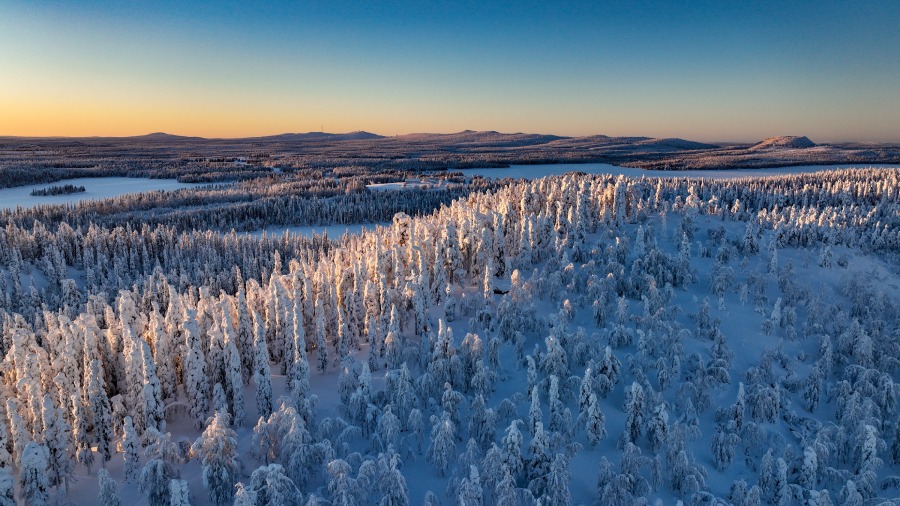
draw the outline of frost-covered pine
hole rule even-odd
[[[192,454],[199,458],[203,469],[203,483],[209,494],[210,502],[217,505],[229,504],[233,501],[234,489],[234,483],[237,477],[238,463],[237,435],[229,426],[228,414],[217,412],[211,418],[202,434],[194,443],[191,448]]]
[[[563,378],[568,378],[569,372],[568,358],[565,350],[560,342],[560,340],[552,336],[548,336],[545,341],[547,350],[542,359],[541,367],[548,376],[553,375]]]
[[[786,505],[790,503],[790,496],[789,485],[787,475],[787,464],[783,458],[778,458],[776,462],[775,479],[773,484],[774,496],[774,504],[781,505]]]
[[[206,362],[202,344],[196,322],[192,318],[185,322],[183,328],[187,356],[184,360],[183,373],[183,384],[195,428],[201,428],[206,416],[210,386],[208,377],[205,372]]]
[[[235,493],[233,506],[257,506],[257,495],[254,489],[246,486],[240,482],[235,485]]]
[[[533,388],[531,392],[531,402],[529,412],[529,429],[531,434],[534,435],[538,424],[542,423],[543,417],[539,396],[539,392],[538,388]]]
[[[229,319],[227,315],[222,319],[225,322],[223,330],[224,341],[225,377],[225,382],[224,386],[229,400],[230,412],[233,416],[233,421],[236,427],[243,425],[244,417],[245,413],[244,408],[244,386],[241,371],[241,359],[237,346],[236,335],[230,323]]]
[[[599,402],[595,394],[591,392],[587,408],[585,423],[585,428],[588,440],[591,446],[597,446],[602,440],[606,438],[605,418],[599,406]]]
[[[424,440],[424,422],[422,412],[417,408],[413,408],[408,416],[407,429],[415,439],[416,443],[416,451],[421,454]]]
[[[317,297],[315,307],[315,331],[317,355],[317,369],[320,373],[324,373],[327,369],[329,360],[327,347],[325,313],[325,306],[322,297]]]
[[[615,356],[609,346],[606,346],[600,360],[597,365],[597,379],[596,383],[597,391],[603,399],[611,392],[614,386],[619,381],[621,368],[621,362]]]
[[[537,497],[542,495],[546,489],[546,478],[550,470],[551,460],[551,451],[549,438],[545,432],[542,423],[538,422],[536,428],[535,433],[529,445],[529,449],[530,457],[527,462],[528,489]]]
[[[771,448],[763,455],[760,466],[758,484],[763,494],[766,498],[770,498],[774,496],[775,490],[775,476],[776,472],[775,463],[775,459]]]
[[[661,402],[653,408],[653,415],[648,420],[646,432],[650,450],[655,452],[662,448],[668,440],[669,429],[669,425],[668,421],[669,417],[665,402]]]
[[[162,399],[167,400],[174,400],[177,393],[177,385],[175,371],[175,363],[176,349],[173,337],[165,327],[163,318],[154,306],[150,316],[149,336],[153,343],[154,359],[156,366],[156,372],[159,379]]]
[[[379,419],[377,433],[381,446],[382,451],[387,451],[389,447],[397,447],[401,428],[399,418],[393,412],[389,404]]]
[[[426,491],[425,496],[423,502],[423,506],[439,506],[440,502],[434,492],[430,491]]]
[[[68,456],[68,448],[72,446],[71,432],[63,413],[55,407],[53,399],[50,395],[44,395],[41,414],[44,428],[43,438],[48,454],[48,475],[50,486],[57,486],[63,483],[68,490],[68,480],[74,469],[71,461]]]
[[[19,460],[19,479],[20,497],[22,501],[30,506],[42,506],[48,504],[50,484],[48,478],[49,452],[46,446],[31,441],[24,447]]]
[[[815,365],[812,369],[808,378],[807,379],[803,393],[803,397],[807,408],[810,412],[815,412],[820,400],[822,388],[822,373],[818,365]]]
[[[567,430],[566,410],[560,398],[559,389],[559,380],[554,374],[549,377],[550,382],[549,395],[550,419],[549,430],[553,432],[562,432]]]
[[[495,506],[515,506],[519,504],[518,495],[515,479],[508,468],[504,467],[502,474],[494,489],[495,501]]]
[[[169,483],[172,478],[177,478],[177,473],[174,474],[170,464],[166,462],[161,458],[154,458],[145,465],[141,472],[139,480],[139,490],[147,499],[149,506],[167,506],[170,502],[170,488]]]
[[[119,488],[118,484],[110,475],[108,471],[104,468],[98,472],[99,498],[99,502],[100,506],[121,506],[121,501],[119,495]]]
[[[812,447],[808,446],[804,448],[803,458],[798,479],[798,485],[799,485],[806,490],[811,490],[817,485],[818,477],[818,455]]]
[[[517,427],[522,424],[522,420],[516,419],[511,421],[510,425],[506,429],[505,434],[501,442],[503,453],[503,460],[505,465],[514,476],[518,475],[524,471],[524,460],[522,454],[523,436]]]
[[[542,497],[542,504],[545,506],[569,506],[571,503],[570,486],[571,476],[569,470],[569,461],[567,457],[561,453],[557,453],[550,468],[549,474],[547,476],[545,493]]]
[[[426,455],[428,459],[434,466],[440,477],[445,476],[448,467],[453,458],[455,451],[456,428],[450,417],[449,413],[445,411],[439,420],[435,415],[432,418],[433,427],[431,433],[432,440]]]
[[[255,325],[252,317],[253,313],[247,304],[246,293],[242,281],[238,281],[238,291],[231,307],[232,311],[232,317],[235,323],[238,347],[240,352],[242,365],[241,369],[244,376],[244,382],[248,383],[251,377],[254,366],[254,353]]]
[[[405,478],[399,468],[400,463],[399,456],[394,453],[387,461],[387,467],[384,471],[381,480],[381,487],[384,492],[384,495],[379,503],[379,506],[409,506],[408,490]]]
[[[483,396],[479,393],[472,402],[472,407],[470,411],[470,419],[468,427],[470,436],[478,442],[482,449],[487,448],[494,440],[496,432],[496,418],[494,410],[487,408]]]
[[[629,391],[624,409],[627,417],[626,419],[625,430],[623,434],[625,442],[636,442],[641,435],[643,422],[644,398],[643,388],[637,382],[633,382]]]
[[[172,479],[169,483],[169,488],[170,506],[190,506],[189,494],[189,490],[187,481],[179,479]]]
[[[483,491],[478,470],[476,466],[472,465],[469,468],[469,473],[468,477],[463,479],[460,485],[457,497],[457,504],[462,505],[466,505],[479,506],[483,504]]]
[[[138,477],[138,471],[140,467],[140,454],[139,456],[140,443],[131,418],[130,416],[126,416],[124,420],[123,435],[121,443],[121,450],[124,455],[124,481],[127,483],[136,481]]]
[[[91,446],[91,435],[89,431],[89,420],[87,414],[87,410],[81,395],[77,394],[71,396],[70,400],[72,408],[72,419],[75,424],[73,436],[76,451],[75,455],[77,462],[85,466],[89,475],[92,473],[92,468],[94,461],[94,453]]]
[[[288,371],[288,383],[291,389],[296,391],[294,395],[305,398],[309,390],[309,365],[306,352],[306,338],[300,294],[296,295],[293,310],[293,335],[292,333],[293,344],[291,348],[293,351],[293,355],[290,359]]]
[[[14,481],[10,466],[8,465],[0,467],[0,506],[15,506],[16,504],[14,492]]]
[[[327,464],[327,471],[329,476],[328,489],[332,506],[352,506],[357,504],[356,484],[351,475],[352,468],[346,461],[339,459],[335,459]]]
[[[592,369],[589,365],[585,370],[585,372],[580,384],[579,391],[579,413],[586,413],[590,402],[590,397],[594,391],[592,377]]]
[[[87,393],[88,410],[90,411],[94,426],[94,434],[97,450],[101,457],[101,465],[105,467],[105,463],[110,460],[113,452],[113,423],[110,403],[104,386],[102,366],[99,359],[93,359],[90,363],[88,374]]]
[[[854,480],[848,480],[839,493],[838,502],[844,506],[862,506],[864,503],[864,499],[862,495],[858,490]]]
[[[10,435],[7,426],[6,422],[1,415],[0,418],[0,468],[11,468],[13,464],[13,456],[10,454],[9,449],[11,445]]]
[[[253,314],[253,319],[255,323],[255,332],[253,344],[254,348],[253,375],[253,380],[256,387],[256,399],[258,411],[260,416],[267,419],[271,415],[273,408],[273,395],[271,381],[269,354],[265,338],[265,331],[262,319],[254,309]]]
[[[882,465],[883,461],[878,456],[878,448],[884,444],[878,436],[877,428],[867,423],[860,432],[857,440],[855,452],[857,456],[856,472],[860,477],[870,472],[873,476]]]
[[[736,435],[728,432],[719,427],[711,442],[712,451],[716,467],[720,471],[725,471],[731,464],[734,458],[735,448],[740,438]]]

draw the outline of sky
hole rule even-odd
[[[364,130],[386,135],[420,132],[454,132],[466,129],[570,135],[635,135],[713,141],[751,142],[775,135],[806,135],[816,142],[900,142],[900,2],[894,0],[838,1],[824,0],[564,1],[303,1],[278,2],[198,1],[81,1],[0,0],[0,135],[125,136],[158,132],[209,137],[237,137],[313,131],[344,132]]]

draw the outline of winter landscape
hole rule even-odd
[[[347,4],[206,2],[127,6],[94,1],[0,4],[0,48],[13,47],[0,113],[0,505],[313,506],[900,505],[900,130],[895,81],[898,6],[762,2],[740,7],[641,1],[642,8],[595,2],[430,6],[401,2]],[[282,133],[311,130],[330,121],[348,133]],[[846,82],[833,68],[852,69],[867,79]]]

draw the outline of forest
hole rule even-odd
[[[261,161],[210,174],[208,160],[159,166],[158,172],[213,182],[202,188],[0,212],[0,504],[280,505],[424,505],[731,504],[882,505],[900,496],[900,414],[897,407],[900,364],[900,169],[853,169],[725,180],[572,174],[529,181],[466,179],[445,172],[437,188],[372,191],[365,185],[410,176],[414,171],[400,163],[383,170],[294,167],[275,173]],[[377,222],[375,229],[341,237],[239,234],[272,226]],[[40,178],[53,178],[92,167],[48,169]]]
[[[588,136],[580,137],[467,130],[451,134],[411,134],[389,137],[363,132],[336,134],[316,132],[233,139],[210,139],[178,136],[159,133],[136,137],[38,138],[0,136],[0,188],[55,182],[73,178],[122,176],[177,179],[186,183],[216,183],[251,180],[273,174],[289,174],[316,181],[324,177],[352,175],[371,178],[470,168],[505,167],[512,164],[599,163],[641,168],[670,170],[774,167],[794,165],[853,164],[900,164],[900,146],[880,144],[817,144],[805,137],[786,136],[769,138],[754,144],[710,144],[675,138]]]

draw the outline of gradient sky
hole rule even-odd
[[[583,135],[589,134],[671,136],[710,141],[754,141],[773,135],[806,135],[818,142],[845,141],[900,142],[900,0],[737,1],[719,0],[674,1],[502,2],[457,0],[452,2],[331,0],[279,2],[187,1],[0,1],[0,135],[137,135],[157,131],[211,137],[265,135],[285,132],[366,130],[387,135],[415,132],[452,132],[467,129]]]

